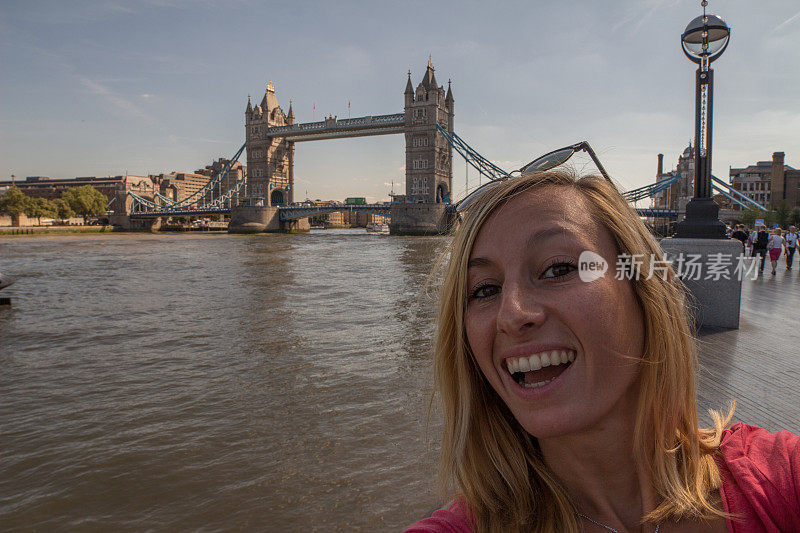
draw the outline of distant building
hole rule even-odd
[[[207,184],[209,180],[208,176],[202,174],[185,172],[175,172],[168,174],[161,174],[155,177],[155,179],[159,185],[159,190],[160,194],[175,202],[181,202],[191,198],[189,205],[196,207],[204,206],[205,198],[201,195],[195,194]]]
[[[657,182],[672,178],[677,175],[681,176],[674,184],[654,195],[654,209],[668,209],[681,213],[685,212],[685,206],[694,194],[694,150],[690,142],[678,159],[676,169],[668,172],[663,172],[663,154],[658,154],[658,165],[656,178]]]
[[[147,177],[131,175],[119,175],[121,176],[97,177],[81,177],[66,179],[55,179],[44,176],[29,176],[23,181],[19,180],[9,181],[0,181],[0,189],[5,189],[13,184],[29,197],[40,197],[52,200],[61,197],[64,191],[74,187],[90,185],[106,196],[109,202],[114,199],[118,189],[145,191],[149,189],[152,195],[153,183],[151,179]]]
[[[231,166],[226,174],[220,181],[214,189],[214,198],[224,194],[234,187],[240,180],[246,180],[247,167],[238,161]],[[198,170],[194,173],[203,175],[210,178],[220,173],[230,162],[227,158],[220,158],[203,169]],[[245,190],[244,185],[241,190],[241,196],[244,196]]]
[[[378,214],[361,212],[352,211],[348,213],[349,217],[349,225],[352,227],[365,227],[369,224],[374,223],[380,223],[389,224],[389,218]]]
[[[792,168],[784,163],[785,152],[774,152],[772,161],[761,161],[743,168],[730,168],[729,174],[732,187],[757,202],[771,209],[778,208],[784,200],[791,207],[800,207],[800,170]],[[733,209],[742,210],[742,206],[734,205]]]
[[[349,227],[350,225],[348,213],[340,211],[324,213],[314,217],[315,220],[323,223],[328,226],[341,227]],[[342,202],[331,200],[322,200],[316,199],[309,202],[315,206],[326,207],[342,206]]]

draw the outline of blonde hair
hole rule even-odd
[[[484,222],[499,206],[517,194],[547,186],[568,187],[591,204],[597,222],[611,234],[620,254],[653,254],[658,261],[664,259],[660,247],[641,220],[610,182],[598,176],[577,177],[573,171],[561,169],[508,180],[489,187],[482,197],[467,210],[451,244],[439,300],[434,362],[434,376],[443,411],[443,434],[438,486],[444,495],[455,493],[471,507],[475,531],[579,531],[575,506],[563,486],[543,461],[536,438],[525,431],[484,377],[469,346],[465,329],[468,260],[475,240]],[[697,354],[683,287],[670,269],[667,275],[648,275],[646,263],[637,279],[631,281],[644,320],[644,350],[639,378],[640,390],[633,443],[639,459],[648,466],[660,504],[642,520],[652,522],[682,518],[706,519],[726,516],[714,491],[722,482],[712,454],[718,449],[722,428],[731,419],[712,412],[715,428],[699,430],[696,406],[695,371]]]

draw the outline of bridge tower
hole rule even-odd
[[[280,107],[271,81],[267,86],[261,103],[253,108],[249,96],[245,114],[247,165],[247,199],[251,205],[274,206],[287,204],[293,202],[294,178],[293,172],[294,154],[294,143],[287,141],[283,137],[273,138],[266,135],[268,127],[294,124],[294,116],[291,103],[287,115]]]
[[[406,180],[406,201],[412,203],[450,203],[452,187],[452,147],[438,131],[437,124],[451,133],[454,129],[454,100],[449,80],[446,94],[443,87],[437,84],[432,63],[429,58],[426,71],[415,92],[412,85],[410,70],[405,91]]]

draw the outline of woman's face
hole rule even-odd
[[[616,280],[617,251],[610,234],[593,219],[593,209],[580,193],[567,187],[546,186],[517,195],[493,213],[480,230],[470,256],[467,281],[468,295],[465,323],[469,344],[485,377],[524,428],[536,438],[548,438],[590,429],[611,415],[627,412],[635,403],[635,386],[643,345],[643,316],[629,280]],[[599,255],[609,265],[605,274],[592,281],[582,281],[578,271],[579,256],[586,251]]]

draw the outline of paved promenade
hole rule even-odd
[[[707,424],[710,419],[705,413],[710,408],[724,408],[730,399],[736,399],[735,420],[764,427],[771,431],[785,429],[800,434],[800,321],[800,269],[796,259],[793,271],[787,271],[781,256],[776,276],[772,276],[767,262],[764,275],[755,280],[746,279],[743,283],[740,330],[712,331],[700,331],[699,407],[701,412],[701,421]]]

